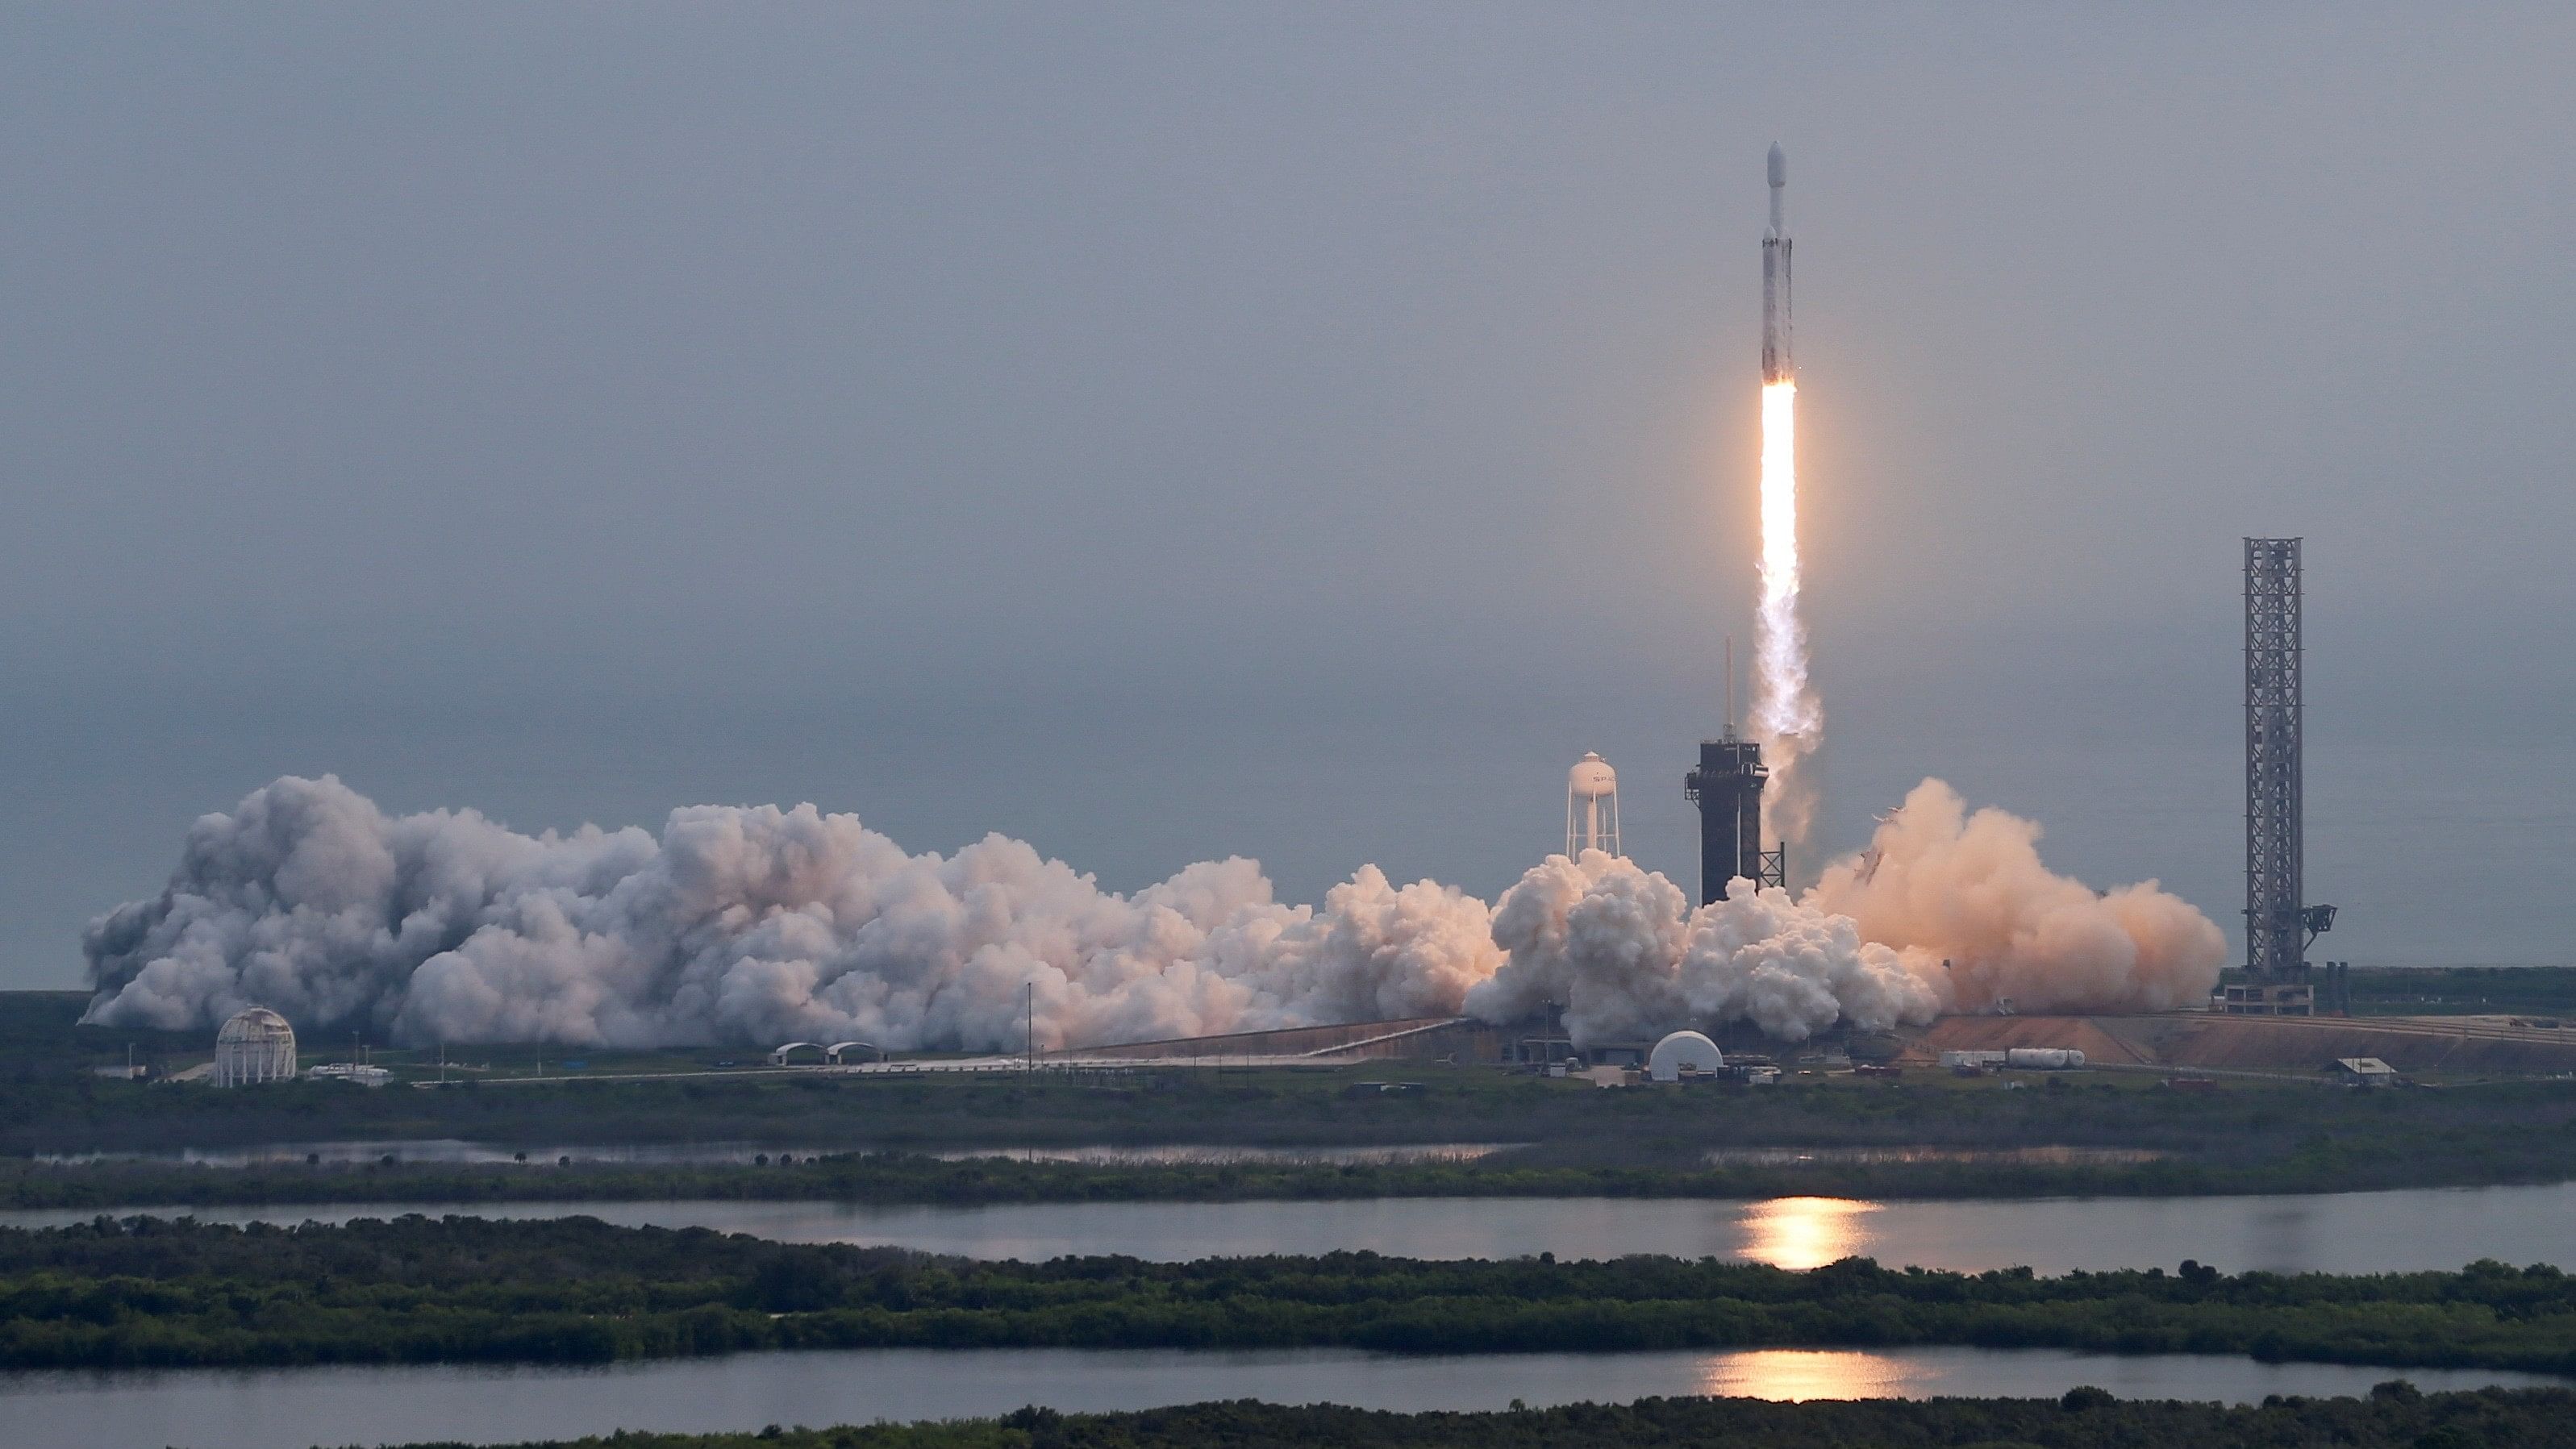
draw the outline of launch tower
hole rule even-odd
[[[2303,843],[2301,539],[2244,539],[2246,782],[2246,985],[2222,987],[2222,1008],[2231,1014],[2310,1015],[2314,998],[2303,951],[2334,920],[2333,906],[2307,906],[2303,900]]]
[[[1761,847],[1762,797],[1768,774],[1757,742],[1736,738],[1731,728],[1724,739],[1701,741],[1699,766],[1685,776],[1685,794],[1702,813],[1702,904],[1726,898],[1729,882],[1741,876],[1760,886],[1785,887],[1785,848],[1765,852]]]

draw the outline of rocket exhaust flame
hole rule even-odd
[[[1764,273],[1763,387],[1760,480],[1761,529],[1760,592],[1757,614],[1757,684],[1751,723],[1770,773],[1768,815],[1783,846],[1805,844],[1816,803],[1813,784],[1798,767],[1820,741],[1823,710],[1810,685],[1805,633],[1798,609],[1801,578],[1797,536],[1797,485],[1795,451],[1795,371],[1792,353],[1791,274],[1792,244],[1785,227],[1785,156],[1776,143],[1769,152],[1770,222],[1763,243]]]
[[[1757,610],[1756,693],[1750,724],[1771,773],[1766,814],[1783,844],[1804,844],[1816,802],[1811,782],[1799,767],[1821,738],[1822,709],[1809,681],[1807,642],[1799,608],[1801,577],[1797,535],[1797,482],[1795,458],[1795,382],[1786,379],[1763,388],[1760,495],[1761,517],[1760,595]]]

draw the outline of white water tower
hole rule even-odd
[[[1616,772],[1599,754],[1588,752],[1570,769],[1566,813],[1567,857],[1578,858],[1583,851],[1597,849],[1615,857],[1622,855],[1619,830]]]

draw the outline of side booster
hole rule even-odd
[[[1701,810],[1702,905],[1725,898],[1731,881],[1743,878],[1758,886],[1785,887],[1785,850],[1765,852],[1761,847],[1762,794],[1768,777],[1758,743],[1730,737],[1700,742],[1700,765],[1685,776],[1685,795]]]

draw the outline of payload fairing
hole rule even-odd
[[[1763,243],[1763,326],[1762,359],[1763,382],[1767,385],[1791,381],[1794,377],[1791,343],[1791,243],[1786,231],[1784,218],[1785,154],[1776,142],[1769,151],[1770,222]]]

